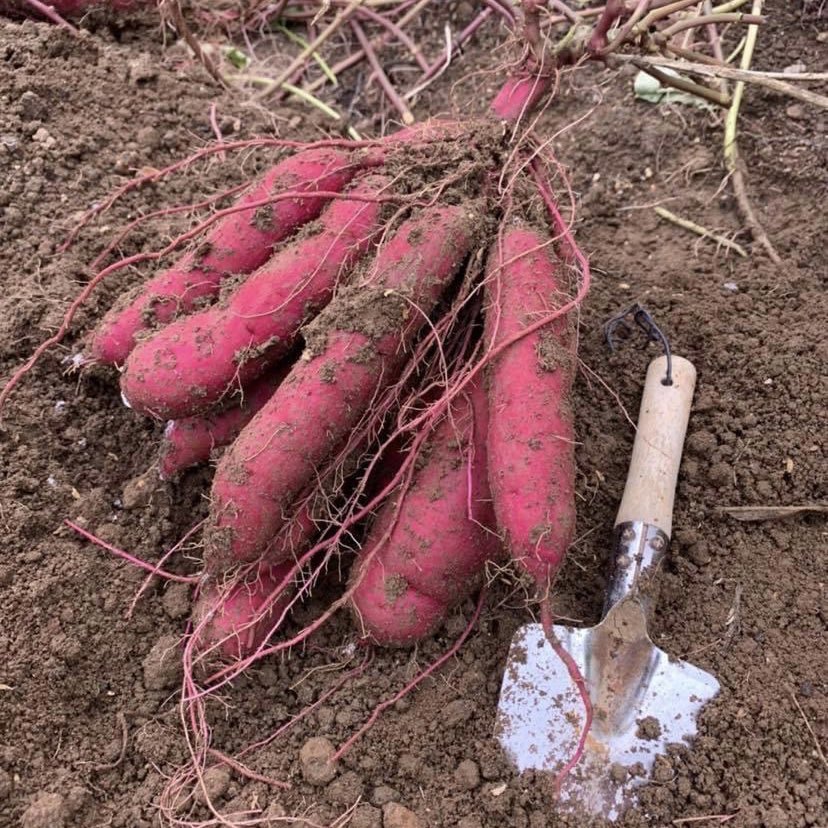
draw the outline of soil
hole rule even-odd
[[[751,87],[742,112],[740,143],[754,205],[785,262],[776,268],[756,249],[745,260],[656,217],[656,201],[721,233],[738,234],[740,224],[720,162],[721,117],[706,111],[633,102],[630,75],[590,68],[567,81],[539,128],[554,141],[580,199],[578,237],[592,259],[595,281],[580,318],[581,368],[577,382],[578,537],[557,585],[556,610],[577,623],[594,623],[600,615],[613,517],[622,492],[645,367],[656,346],[638,347],[638,338],[609,354],[601,338],[601,323],[634,301],[644,302],[680,352],[698,365],[699,380],[678,491],[672,550],[650,634],[660,647],[717,675],[723,690],[699,720],[699,738],[660,760],[637,808],[617,823],[624,826],[717,825],[781,828],[826,825],[828,722],[825,520],[814,514],[777,522],[738,523],[720,510],[728,505],[791,505],[826,501],[825,220],[828,165],[823,113]],[[0,430],[0,524],[4,531],[0,588],[0,827],[156,826],[163,779],[184,757],[176,700],[177,664],[169,655],[190,611],[187,585],[153,582],[126,616],[144,574],[75,537],[61,522],[70,517],[110,542],[154,560],[204,514],[209,469],[196,470],[174,484],[159,484],[150,473],[161,428],[122,407],[110,372],[67,373],[62,359],[74,353],[93,320],[143,274],[133,270],[113,276],[83,309],[67,342],[29,375],[6,409]],[[273,133],[292,138],[316,136],[326,126],[300,108],[257,109],[222,92],[177,49],[165,50],[161,30],[150,20],[93,21],[80,40],[44,24],[0,22],[0,274],[0,376],[6,376],[58,322],[107,234],[140,212],[209,195],[243,180],[268,161],[264,151],[235,155],[136,193],[84,232],[68,255],[55,249],[78,214],[142,167],[163,165],[212,140],[211,102],[225,136]],[[494,587],[475,632],[442,673],[394,706],[332,771],[324,760],[380,702],[451,645],[473,610],[469,604],[417,650],[379,651],[367,670],[250,762],[258,772],[293,783],[285,792],[216,767],[208,778],[210,791],[229,813],[262,808],[278,824],[344,825],[351,805],[350,826],[582,826],[590,821],[558,813],[547,777],[514,774],[491,736],[502,672],[512,632],[530,617],[523,598],[503,583]],[[215,743],[229,754],[266,735],[338,682],[356,632],[345,613],[289,660],[265,664],[232,688],[215,714]],[[824,28],[812,4],[768,1],[756,68],[804,63],[808,71],[826,71]],[[497,82],[489,62],[498,34],[492,30],[466,51],[417,104],[416,115],[481,111]],[[183,225],[174,219],[133,235],[123,248],[130,253]],[[193,546],[176,567],[197,570],[199,549]]]

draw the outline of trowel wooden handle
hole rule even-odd
[[[671,532],[673,507],[678,474],[696,379],[696,371],[691,362],[681,357],[672,356],[672,385],[662,384],[666,374],[666,357],[659,357],[651,362],[647,372],[630,466],[624,492],[616,520],[616,525],[632,521],[641,521],[658,527],[669,537]]]

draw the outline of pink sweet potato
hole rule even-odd
[[[516,122],[522,117],[532,112],[541,100],[549,91],[552,84],[552,76],[530,75],[522,75],[508,79],[490,105],[490,109],[498,118],[511,122]]]
[[[136,334],[156,324],[170,322],[177,314],[191,311],[199,301],[217,295],[222,280],[231,275],[250,272],[261,266],[271,256],[274,245],[288,237],[299,226],[318,215],[328,200],[323,196],[282,199],[262,207],[245,209],[228,214],[214,224],[196,250],[187,253],[172,266],[142,285],[106,315],[93,334],[89,348],[91,356],[98,361],[110,364],[122,364],[134,346]],[[255,203],[284,192],[342,191],[360,167],[349,153],[331,149],[309,149],[289,157],[268,171],[257,185],[237,202],[237,206]]]
[[[469,595],[480,583],[486,561],[498,557],[501,546],[494,529],[495,524],[487,473],[487,405],[484,391],[475,386],[468,397],[461,397],[453,404],[451,414],[439,423],[426,449],[426,460],[403,495],[398,514],[394,495],[381,509],[361,551],[368,565],[354,564],[352,578],[357,584],[352,600],[358,626],[380,644],[404,646],[426,637],[444,620],[449,610]]]
[[[274,566],[260,564],[252,580],[237,584],[224,591],[214,584],[206,585],[192,609],[193,627],[196,632],[198,649],[203,652],[213,648],[219,656],[231,661],[246,657],[264,642],[270,630],[287,606],[293,594],[292,589],[286,588],[280,594],[274,595],[292,567],[288,562]],[[265,610],[265,603],[271,601],[270,605]]]
[[[207,461],[214,449],[230,444],[253,417],[264,405],[284,379],[291,366],[287,363],[269,372],[244,390],[241,400],[226,409],[203,415],[168,421],[165,429],[160,454],[159,470],[162,479],[168,479],[187,468]]]
[[[304,332],[308,350],[268,402],[245,429],[221,460],[213,482],[210,517],[205,535],[205,561],[215,571],[239,561],[254,560],[279,529],[290,506],[301,491],[360,421],[376,393],[396,379],[411,343],[472,246],[481,216],[469,206],[431,207],[404,223],[384,246],[365,277],[346,287]]]
[[[240,285],[227,299],[203,311],[176,320],[146,340],[139,342],[128,358],[121,379],[122,393],[133,409],[165,418],[186,417],[208,409],[235,387],[247,385],[291,349],[301,325],[311,319],[329,300],[340,278],[374,242],[381,228],[381,203],[375,200],[389,179],[372,174],[358,181],[352,191],[354,198],[335,199],[322,214],[319,231],[288,244]]]
[[[507,347],[494,361],[489,378],[489,476],[497,521],[512,558],[534,578],[542,592],[552,581],[573,539],[575,527],[574,483],[575,479],[573,416],[570,395],[575,369],[575,339],[571,320],[561,318]],[[558,265],[554,259],[548,236],[518,225],[503,232],[502,246],[495,245],[489,260],[489,305],[486,317],[486,336],[497,346],[564,303]]]

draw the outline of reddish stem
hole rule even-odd
[[[593,717],[593,706],[584,677],[571,654],[560,644],[554,631],[554,621],[550,603],[550,597],[548,593],[541,601],[540,606],[541,623],[547,640],[559,659],[564,663],[571,680],[575,685],[581,698],[584,710],[584,722],[575,751],[565,765],[557,774],[555,780],[555,785],[558,792],[566,778],[583,757],[588,736],[591,728]]]
[[[64,523],[87,540],[134,565],[162,578],[180,583],[195,584],[199,583],[199,578],[195,576],[182,576],[161,569],[157,566],[144,561],[110,544],[73,522],[67,519]]]
[[[78,29],[72,25],[58,13],[54,6],[41,2],[41,0],[25,0],[26,4],[60,27],[65,29],[70,32],[73,36],[78,37],[80,33]]]

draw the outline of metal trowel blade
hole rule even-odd
[[[560,645],[572,656],[587,684],[593,708],[593,719],[582,760],[564,779],[560,791],[560,804],[570,809],[578,808],[615,820],[635,801],[635,789],[647,781],[657,755],[665,753],[668,744],[686,742],[696,734],[696,719],[703,705],[717,694],[720,685],[713,676],[685,662],[674,660],[652,643],[646,632],[646,620],[638,606],[623,602],[612,609],[600,624],[591,628],[554,627]],[[585,720],[584,703],[565,666],[548,641],[540,624],[530,624],[519,629],[512,642],[500,699],[496,727],[497,737],[520,772],[530,769],[558,772],[575,753]]]

